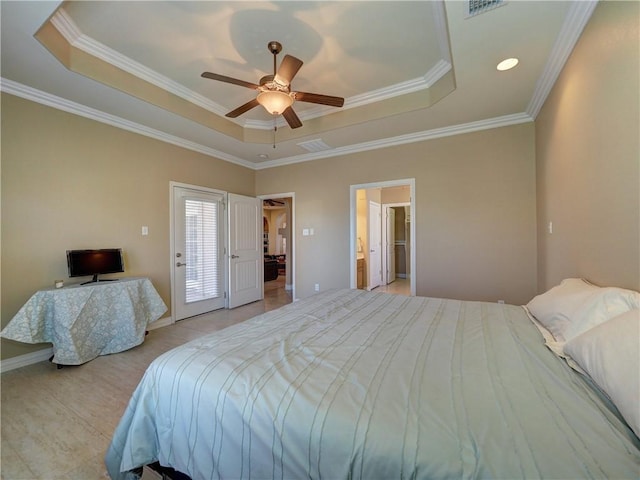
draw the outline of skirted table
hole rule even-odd
[[[58,289],[47,289],[36,292],[18,312],[0,334],[4,338],[26,343],[52,343],[54,354],[51,361],[59,365],[77,365],[90,361],[98,356],[125,351],[143,343],[147,324],[158,319],[168,310],[149,278],[124,278],[114,281],[107,281],[81,285],[73,285]]]

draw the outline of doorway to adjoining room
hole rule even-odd
[[[293,261],[294,257],[293,238],[293,194],[279,194],[277,195],[261,196],[263,204],[263,242],[264,264],[264,284],[265,300],[270,297],[280,301],[286,297],[294,299],[294,276]]]
[[[351,208],[352,264],[352,288],[381,291],[398,294],[415,295],[415,277],[414,273],[415,255],[412,248],[415,231],[411,221],[413,208],[412,194],[414,186],[413,179],[351,186],[352,203]]]

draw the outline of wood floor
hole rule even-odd
[[[233,310],[221,310],[178,322],[169,326],[150,331],[143,344],[128,351],[117,354],[99,357],[81,366],[58,369],[49,362],[43,362],[4,373],[1,377],[1,452],[0,475],[3,480],[87,480],[108,478],[103,461],[104,455],[114,430],[134,390],[150,362],[160,354],[188,341],[292,302],[291,293],[284,290],[284,279],[281,275],[277,280],[265,283],[265,299]],[[375,290],[409,294],[409,281],[398,280],[387,286]],[[161,478],[152,471],[145,469],[144,480]]]
[[[221,310],[178,322],[169,326],[150,331],[142,345],[122,353],[99,357],[83,365],[58,369],[49,362],[42,362],[1,374],[1,452],[0,475],[3,480],[88,480],[108,478],[103,459],[114,430],[134,390],[150,362],[160,354],[186,342],[276,308],[292,301],[290,292],[284,290],[284,278],[265,283],[265,299],[233,310]],[[145,469],[144,480],[160,477]]]

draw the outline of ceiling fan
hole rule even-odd
[[[279,200],[273,199],[267,199],[263,200],[263,206],[277,207],[284,206],[285,202]]]
[[[235,118],[261,104],[273,116],[282,115],[292,129],[301,127],[302,123],[292,108],[293,101],[298,101],[338,107],[342,107],[344,103],[344,98],[305,92],[291,91],[291,82],[304,62],[290,55],[285,55],[280,66],[276,72],[276,56],[282,51],[282,45],[276,41],[270,41],[267,46],[269,50],[273,55],[273,74],[263,76],[257,84],[209,72],[201,73],[202,77],[249,88],[258,91],[257,97],[226,114],[226,117]]]

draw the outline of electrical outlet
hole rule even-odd
[[[320,286],[317,282],[314,287],[314,290],[317,292],[321,291],[320,290]]]

